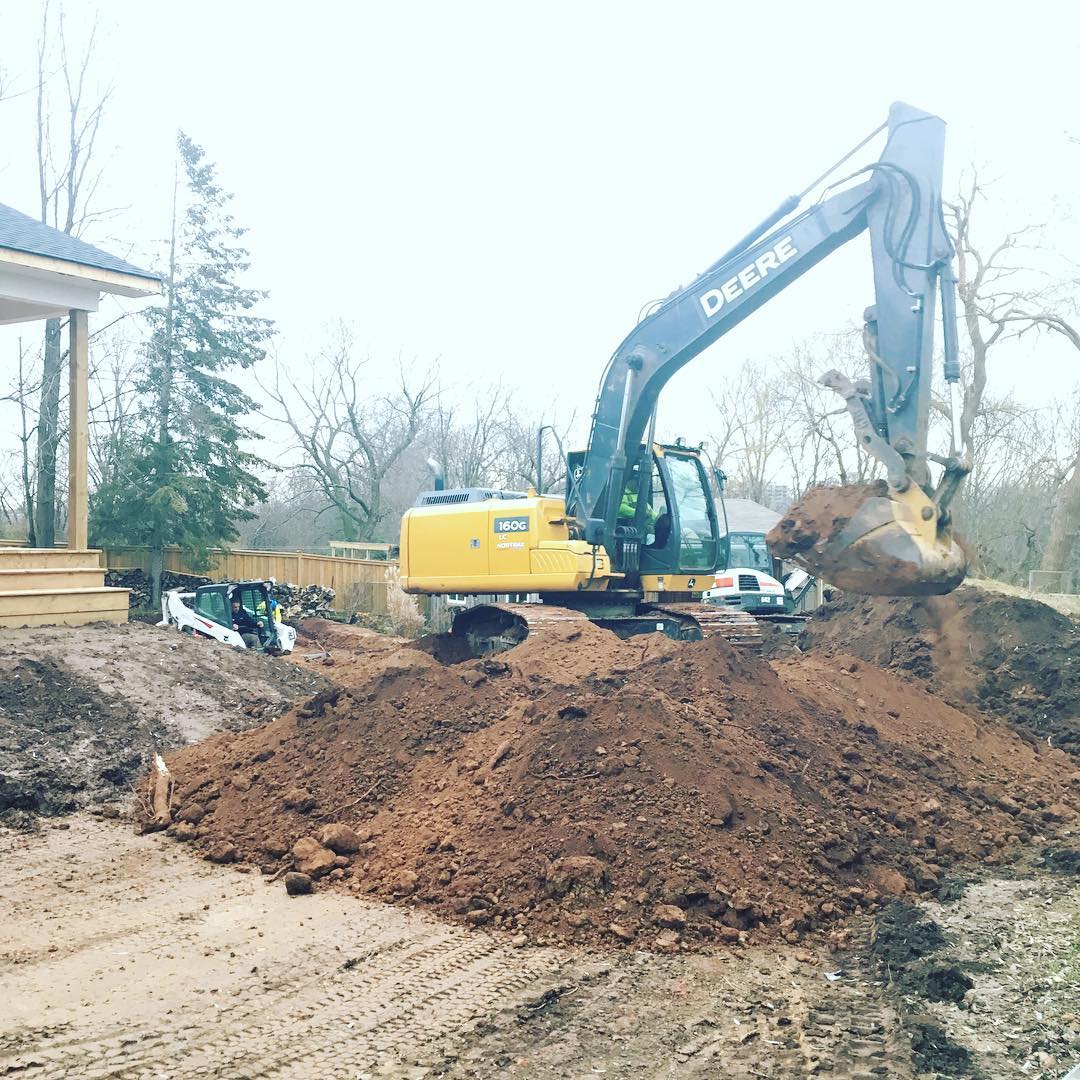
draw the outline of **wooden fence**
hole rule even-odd
[[[340,611],[364,611],[386,615],[386,570],[398,564],[380,560],[366,560],[333,557],[306,553],[244,550],[236,549],[211,552],[209,569],[193,569],[179,549],[166,549],[163,568],[176,573],[197,574],[222,580],[275,580],[301,586],[315,585],[335,589],[334,609]],[[135,546],[120,546],[102,550],[100,556],[101,565],[109,570],[138,569],[150,572],[151,549]]]

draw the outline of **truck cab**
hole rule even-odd
[[[726,569],[717,572],[712,587],[704,593],[703,600],[706,604],[740,609],[755,613],[783,613],[787,608],[787,594],[782,582],[780,560],[773,557],[766,544],[766,533],[781,516],[755,500],[722,497],[726,531],[724,541],[727,552]]]

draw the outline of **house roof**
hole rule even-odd
[[[159,276],[135,266],[94,246],[38,221],[0,202],[0,248],[140,278],[156,283],[160,280]]]
[[[753,500],[747,499],[725,497],[724,502],[726,510],[729,532],[734,533],[742,532],[766,534],[780,518],[780,514]]]

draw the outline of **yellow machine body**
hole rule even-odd
[[[530,494],[521,498],[450,502],[409,508],[403,515],[400,538],[400,580],[405,592],[417,594],[498,594],[507,593],[601,591],[617,585],[623,575],[612,570],[606,550],[569,537],[562,497]]]

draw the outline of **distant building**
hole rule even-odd
[[[774,482],[763,485],[760,498],[752,500],[779,513],[787,509],[793,501],[792,489],[788,485]],[[732,479],[727,482],[725,492],[726,496],[730,495],[733,500],[751,501],[751,485]]]
[[[779,513],[753,500],[742,498],[730,498],[725,495],[724,502],[727,516],[729,533],[755,533],[766,534],[781,517]]]

